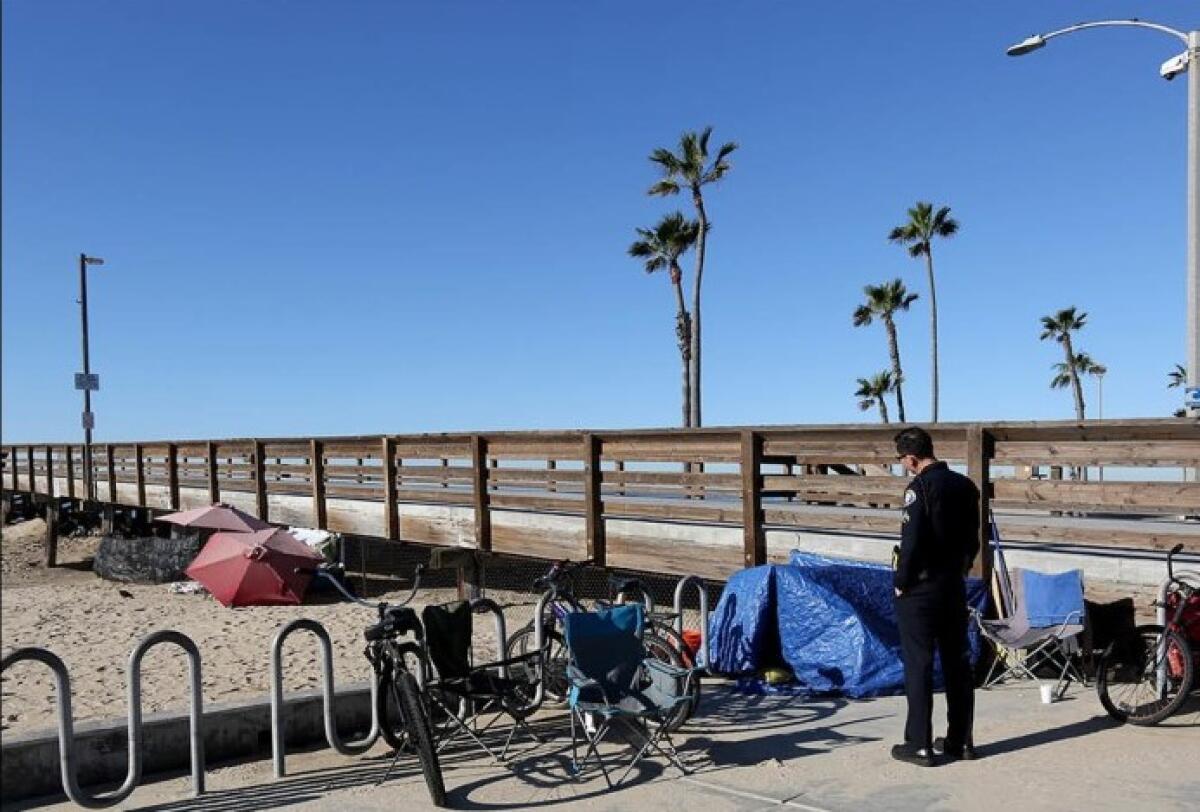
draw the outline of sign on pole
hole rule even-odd
[[[75,389],[83,391],[98,391],[100,386],[98,373],[75,373]]]
[[[89,430],[94,429],[94,413],[89,411],[84,411],[81,416],[82,428]]]
[[[1192,409],[1200,409],[1200,387],[1190,387],[1185,390],[1185,408]]]

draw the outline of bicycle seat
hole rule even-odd
[[[609,588],[613,594],[625,593],[635,591],[643,594],[647,591],[644,584],[638,577],[628,576],[610,575],[609,580]]]

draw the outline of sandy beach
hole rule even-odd
[[[75,722],[126,717],[126,675],[128,655],[141,637],[157,629],[175,629],[192,637],[201,650],[204,699],[208,703],[267,696],[269,689],[269,644],[278,627],[299,616],[317,619],[328,629],[334,648],[335,683],[366,682],[370,669],[362,653],[362,629],[375,618],[371,609],[346,603],[324,603],[291,607],[224,608],[207,594],[175,594],[165,585],[131,585],[106,581],[90,572],[90,559],[99,543],[99,537],[62,539],[59,548],[61,566],[48,573],[40,564],[44,522],[35,520],[3,527],[0,642],[5,652],[24,646],[46,647],[65,660],[71,675]],[[52,728],[56,723],[53,674],[35,663],[21,663],[4,673],[0,687],[4,733]],[[152,650],[143,661],[143,713],[186,708],[187,658],[179,648],[165,645]],[[300,632],[288,640],[284,661],[285,686],[288,691],[320,687],[319,645],[312,635]],[[534,607],[530,595],[489,591],[488,596],[504,606],[509,632],[528,621]],[[477,659],[490,658],[495,646],[492,620],[477,615],[475,637]],[[447,602],[457,597],[454,589],[430,589],[422,591],[413,605]],[[380,595],[381,600],[398,600],[408,593],[404,590]]]

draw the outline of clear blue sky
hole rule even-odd
[[[670,287],[624,255],[634,231],[676,205],[643,194],[655,177],[646,154],[703,124],[740,143],[729,179],[708,194],[713,228],[704,293],[706,424],[866,421],[852,396],[855,378],[887,366],[882,328],[853,329],[849,318],[865,283],[901,276],[923,299],[899,322],[911,417],[928,417],[928,330],[923,267],[884,239],[917,198],[952,205],[962,233],[938,249],[944,420],[1069,418],[1070,394],[1046,388],[1059,347],[1038,341],[1038,316],[1073,303],[1091,314],[1079,344],[1106,365],[1104,416],[1164,416],[1182,399],[1165,388],[1167,369],[1184,358],[1186,87],[1159,79],[1157,66],[1180,49],[1170,38],[1144,31],[1085,32],[1017,61],[1003,55],[1011,41],[1081,19],[1136,14],[1187,29],[1200,21],[1188,4],[1087,2],[925,3],[241,2],[6,0],[3,5],[3,432],[6,440],[60,440],[79,436],[77,256],[82,250],[108,259],[90,278],[98,439],[676,424],[679,382]]]

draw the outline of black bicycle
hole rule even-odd
[[[1172,715],[1185,703],[1192,688],[1200,649],[1193,641],[1200,640],[1200,589],[1175,576],[1173,559],[1184,547],[1180,543],[1167,554],[1168,583],[1166,603],[1154,602],[1172,614],[1165,626],[1154,624],[1140,625],[1108,646],[1098,662],[1096,687],[1101,704],[1112,718],[1131,724],[1147,726],[1157,724]]]
[[[387,778],[402,753],[413,753],[417,757],[433,804],[438,807],[446,806],[446,794],[428,711],[416,674],[427,674],[427,663],[422,626],[414,609],[408,606],[419,590],[422,565],[415,569],[411,591],[400,603],[372,603],[352,595],[344,586],[340,577],[340,567],[327,565],[311,572],[334,586],[347,600],[377,609],[378,621],[365,629],[366,655],[375,676],[375,710],[382,737],[396,753],[383,779]]]

